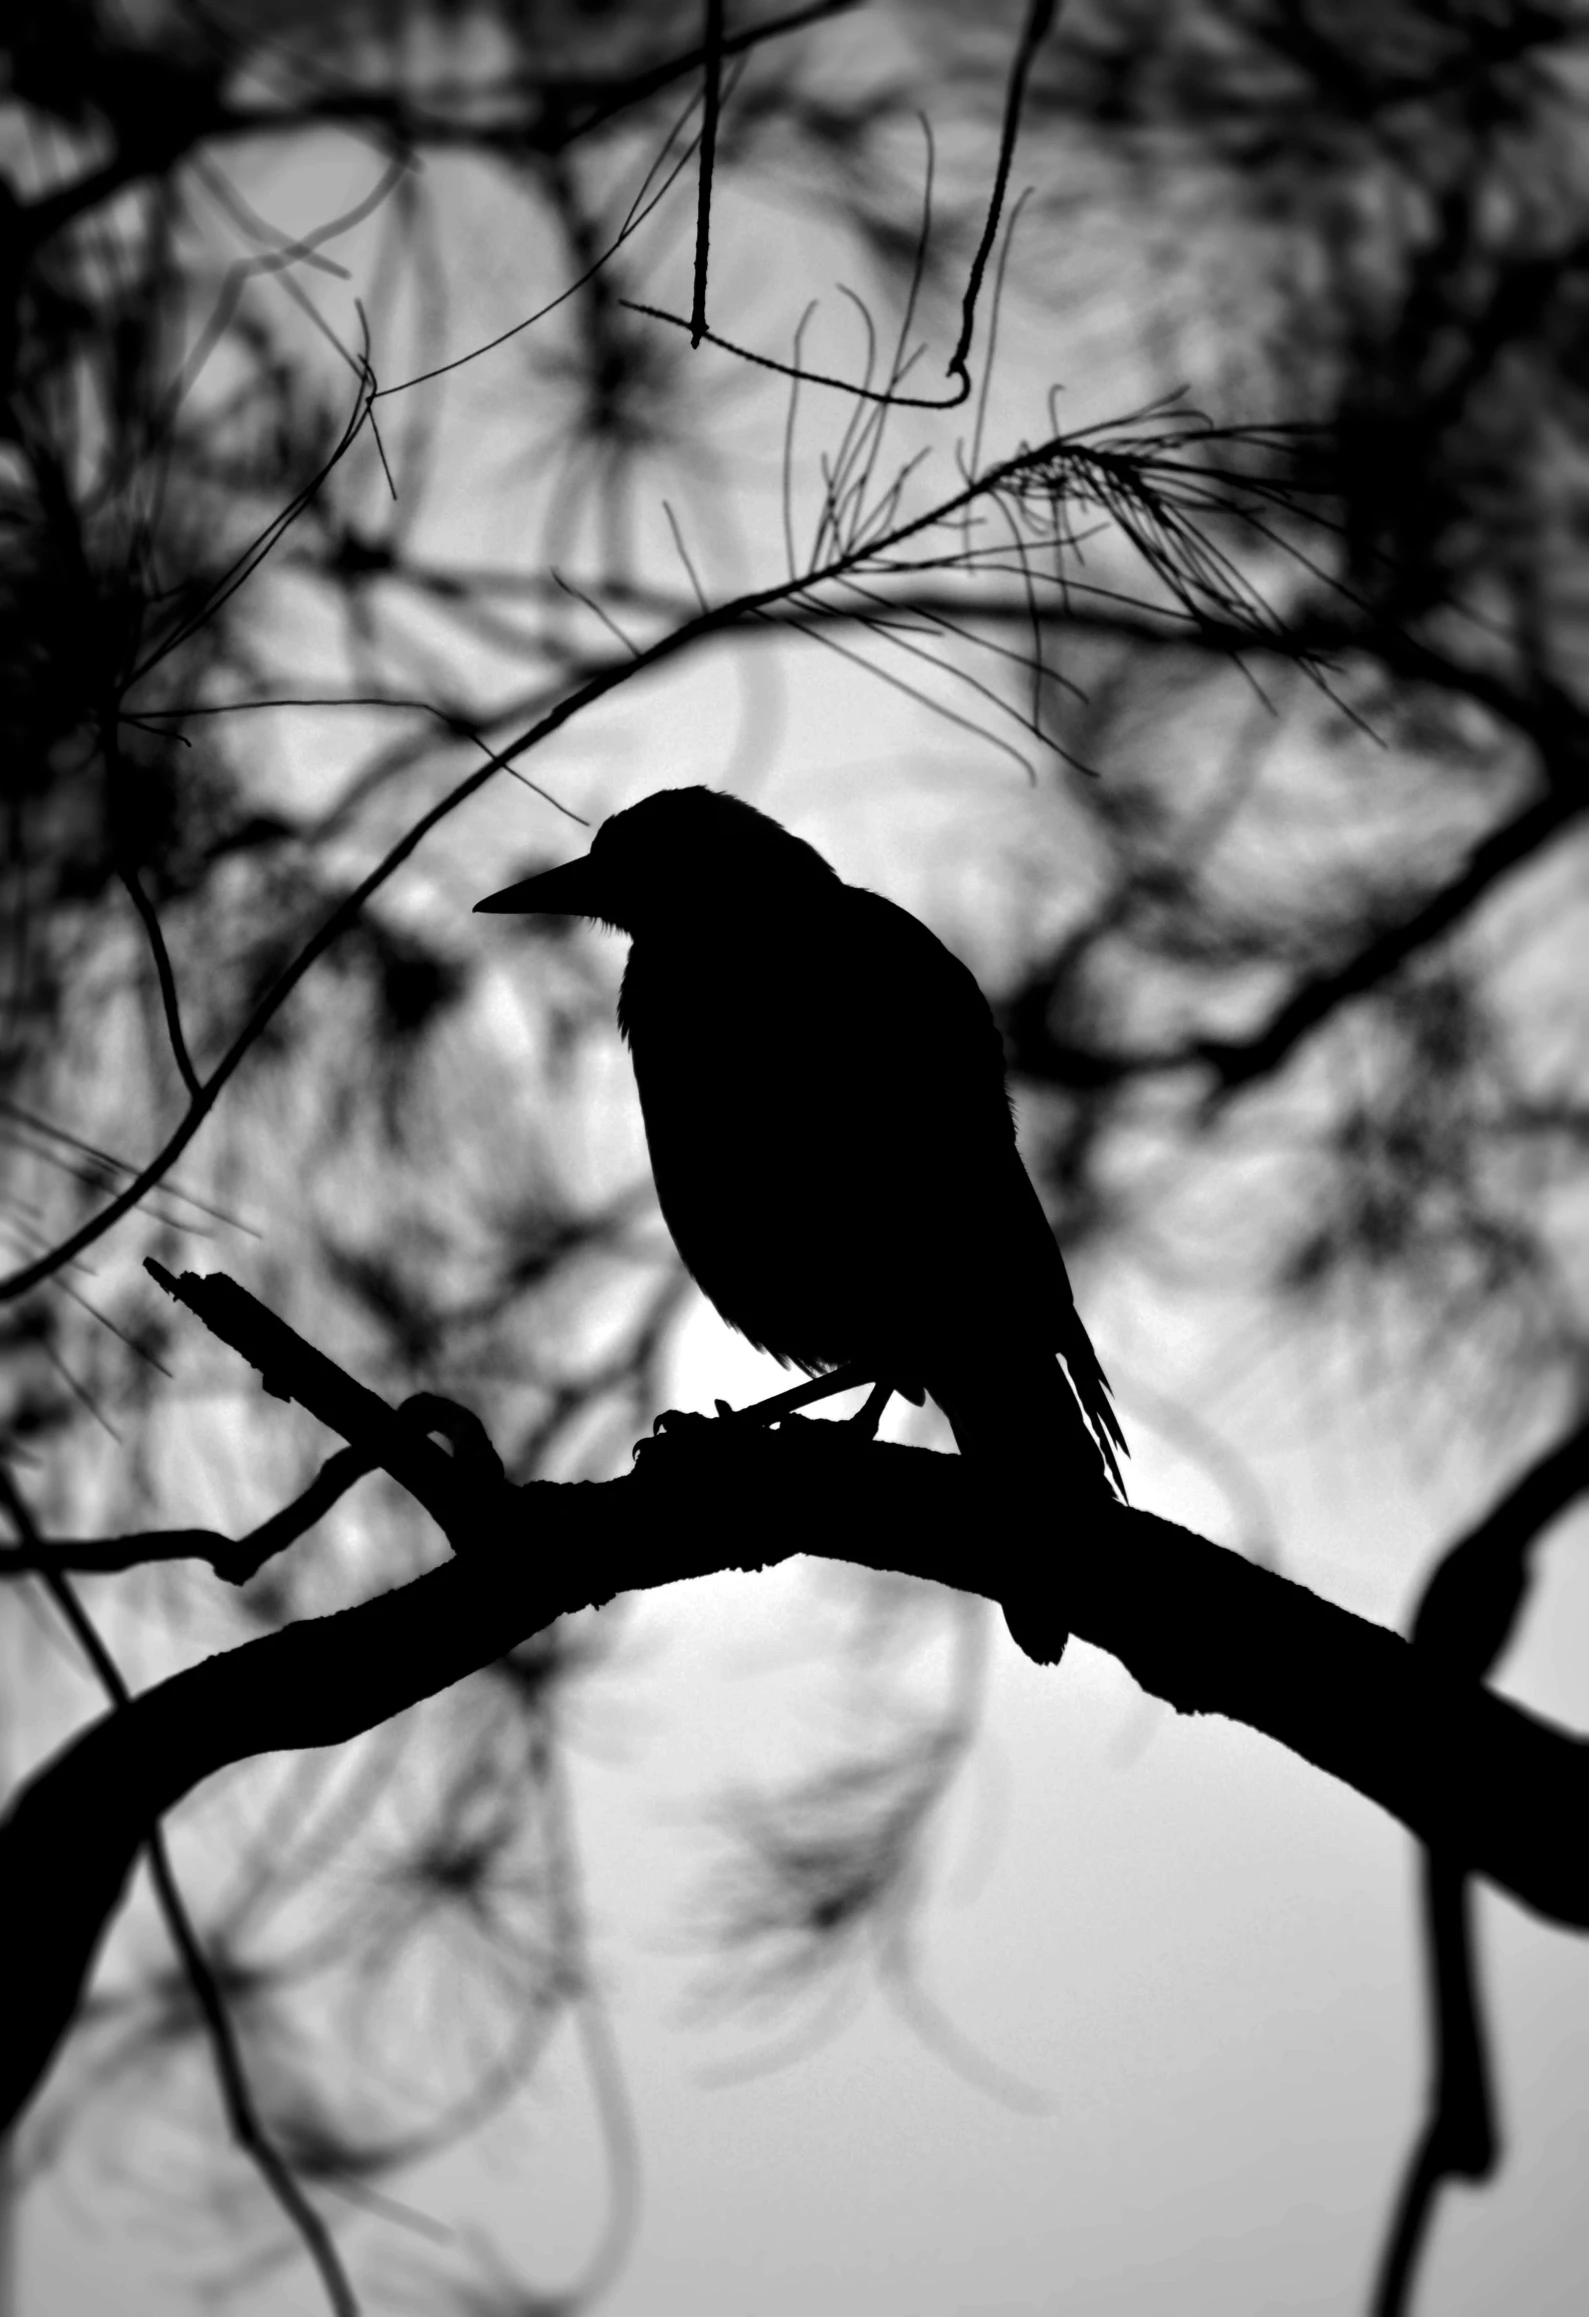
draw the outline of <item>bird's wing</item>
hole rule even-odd
[[[857,1115],[874,1123],[863,1144],[876,1158],[871,1194],[894,1205],[895,1227],[915,1249],[921,1276],[937,1310],[961,1341],[1059,1352],[1117,1483],[1116,1451],[1126,1447],[1101,1366],[1078,1313],[1064,1260],[1016,1145],[999,1033],[980,988],[967,968],[919,921],[880,896],[847,887],[833,964],[868,992],[868,1025],[872,1042],[863,1085],[853,1098]]]

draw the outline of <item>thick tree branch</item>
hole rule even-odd
[[[338,1428],[387,1436],[386,1470],[418,1480],[448,1533],[468,1541],[468,1555],[348,1612],[302,1623],[191,1667],[84,1731],[22,1791],[0,1833],[0,1879],[21,1898],[3,1916],[5,1984],[30,1991],[14,2026],[1,2116],[23,2104],[65,2030],[139,1847],[160,1815],[217,1769],[262,1752],[342,1743],[490,1663],[559,1616],[635,1591],[728,1569],[762,1569],[809,1550],[1018,1603],[1024,1628],[1070,1629],[1119,1658],[1146,1689],[1184,1712],[1220,1712],[1268,1735],[1376,1802],[1454,1866],[1488,1876],[1542,1916],[1589,1928],[1589,1862],[1572,1836],[1589,1798],[1589,1747],[1435,1663],[1429,1653],[1152,1514],[1105,1503],[1077,1518],[1002,1491],[997,1478],[958,1458],[854,1440],[843,1427],[794,1422],[774,1434],[703,1423],[648,1445],[633,1476],[608,1484],[503,1486],[486,1456],[442,1453],[230,1282],[187,1280],[184,1301],[216,1304],[233,1335],[256,1336],[271,1382]]]

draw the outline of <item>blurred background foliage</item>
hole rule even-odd
[[[14,1474],[56,1536],[203,1522],[240,1534],[304,1484],[326,1444],[164,1305],[138,1264],[225,1268],[373,1387],[450,1393],[480,1413],[517,1478],[613,1475],[659,1406],[713,1392],[700,1314],[657,1216],[613,1014],[618,948],[594,930],[470,920],[476,895],[584,846],[586,823],[653,787],[697,778],[744,792],[933,920],[979,970],[1005,1028],[1024,1136],[1150,1482],[1179,1480],[1206,1527],[1269,1555],[1291,1549],[1269,1501],[1276,1460],[1309,1439],[1349,1470],[1355,1409],[1372,1397],[1421,1449],[1449,1524],[1576,1420],[1584,1387],[1584,631],[1589,614],[1589,20],[1564,0],[1072,0],[1032,62],[1006,218],[959,408],[879,410],[704,345],[635,306],[689,312],[703,59],[696,6],[368,0],[55,0],[7,22],[0,134],[0,623],[4,844],[0,1223],[21,1289],[0,1306],[0,1411]],[[553,2027],[575,2021],[602,2092],[618,2182],[610,2228],[570,2306],[608,2282],[627,2234],[621,2089],[589,1967],[565,1770],[566,1719],[624,1645],[617,1612],[562,1628],[340,1760],[256,1766],[184,1814],[177,1851],[282,2145],[309,2177],[371,2194],[527,2081]],[[935,403],[983,219],[1021,11],[875,5],[729,9],[712,211],[712,328],[781,364],[852,378],[922,344],[904,388]],[[973,1739],[983,1648],[969,1607],[857,1583],[841,1650],[864,1709],[786,1782],[726,1808],[724,1877],[702,1909],[719,1989],[780,2000],[855,1963],[897,1973],[938,1798]],[[626,650],[835,546],[859,509],[911,508],[1061,429],[1072,447],[943,550],[802,592],[598,703],[435,827],[259,1027],[203,1129],[114,1234],[58,1252],[161,1147],[279,974],[452,784]],[[437,1543],[396,1488],[371,1481],[234,1603],[180,1566],[119,1580],[103,1615],[134,1680],[424,1566]],[[134,1918],[19,2161],[43,2166],[107,2103],[201,2064],[198,2014],[155,1935]],[[37,1759],[89,1700],[21,1587],[5,1595],[11,1764]]]

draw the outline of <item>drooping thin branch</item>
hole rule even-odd
[[[959,385],[949,396],[914,396],[890,388],[878,389],[856,381],[796,366],[764,353],[754,351],[703,326],[697,335],[693,320],[639,300],[624,299],[619,302],[629,310],[691,334],[693,344],[708,343],[740,360],[800,383],[835,389],[855,401],[895,408],[947,411],[960,407],[970,395],[969,381]]]
[[[156,973],[169,1042],[178,1072],[190,1098],[198,1097],[201,1085],[192,1062],[182,1026],[179,998],[169,952],[157,915],[130,860],[118,864],[118,875],[144,927]]]
[[[1031,0],[1010,70],[994,181],[982,232],[967,279],[959,337],[946,369],[948,376],[959,379],[968,394],[971,388],[967,362],[974,332],[976,308],[987,263],[996,240],[1018,132],[1026,84],[1035,53],[1052,28],[1058,0]]]
[[[1405,2317],[1422,2252],[1427,2244],[1440,2189],[1453,2178],[1480,2183],[1491,2177],[1500,2159],[1481,2006],[1476,1979],[1471,1916],[1471,1878],[1426,1850],[1421,1861],[1420,1894],[1434,2064],[1427,2118],[1415,2142],[1395,2204],[1371,2304],[1372,2317]]]
[[[168,1037],[176,1067],[190,1099],[198,1096],[199,1084],[185,1038],[174,971],[157,914],[142,884],[137,866],[121,835],[130,817],[127,796],[128,770],[120,746],[119,707],[113,683],[103,665],[95,667],[93,688],[98,704],[97,720],[117,873],[143,926],[154,965]],[[86,550],[79,510],[73,500],[59,456],[37,438],[32,442],[29,463],[36,489],[72,569],[85,621],[98,600],[99,582]]]
[[[1494,2176],[1501,2158],[1473,1936],[1471,1879],[1461,1866],[1426,1848],[1420,1867],[1420,1911],[1433,2060],[1426,2114],[1407,2165],[1389,2227],[1372,2304],[1372,2317],[1405,2317],[1442,2188],[1451,2180],[1482,2182]],[[1589,1418],[1584,1419],[1530,1467],[1438,1562],[1413,1616],[1412,1641],[1451,1671],[1479,1680],[1489,1672],[1506,1646],[1527,1595],[1533,1550],[1554,1519],[1589,1488]]]
[[[723,40],[723,0],[704,0],[703,63],[703,111],[698,170],[698,189],[692,308],[690,327],[692,348],[698,348],[707,329],[706,310],[711,210],[721,96]]]
[[[664,172],[663,168],[696,103],[693,98],[651,165],[628,214],[611,241],[582,272],[544,304],[487,340],[461,354],[381,388],[374,400],[388,399],[449,375],[485,357],[535,326],[596,278],[625,243],[653,213],[685,169],[695,145],[688,140]]]
[[[282,538],[303,515],[372,420],[378,384],[367,349],[354,366],[358,375],[357,389],[341,431],[328,456],[169,630],[163,633],[126,677],[124,690],[130,690],[201,630],[259,568]]]
[[[705,316],[712,156],[715,151],[717,84],[712,59],[720,44],[721,0],[706,0],[707,18],[705,100],[706,110],[701,145],[693,302],[688,319],[642,301],[622,300],[629,309],[688,332],[693,349],[705,341],[743,361],[791,379],[844,392],[856,401],[885,407],[946,411],[960,407],[970,396],[972,385],[968,361],[983,280],[1002,217],[1027,80],[1037,50],[1052,28],[1059,0],[1030,0],[1008,78],[994,181],[963,295],[959,335],[945,370],[956,386],[948,396],[919,396],[902,393],[895,382],[883,389],[819,372],[749,349],[709,329]],[[714,45],[713,20],[718,19],[718,39]]]

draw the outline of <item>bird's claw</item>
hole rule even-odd
[[[695,1411],[672,1409],[662,1411],[655,1417],[652,1429],[653,1437],[661,1437],[671,1432],[676,1434],[688,1431],[694,1427],[716,1421]],[[718,1403],[720,1411],[723,1403]]]
[[[718,1415],[709,1417],[695,1411],[671,1409],[662,1411],[654,1418],[651,1437],[635,1443],[632,1453],[633,1460],[638,1463],[644,1452],[651,1450],[661,1441],[669,1438],[675,1442],[702,1438],[706,1429],[715,1430],[728,1405],[719,1399],[717,1403]]]
[[[715,1417],[706,1417],[698,1412],[672,1409],[660,1412],[653,1421],[653,1437],[659,1437],[670,1431],[686,1431],[693,1426],[714,1423],[735,1413],[730,1403],[720,1397],[715,1400]]]

